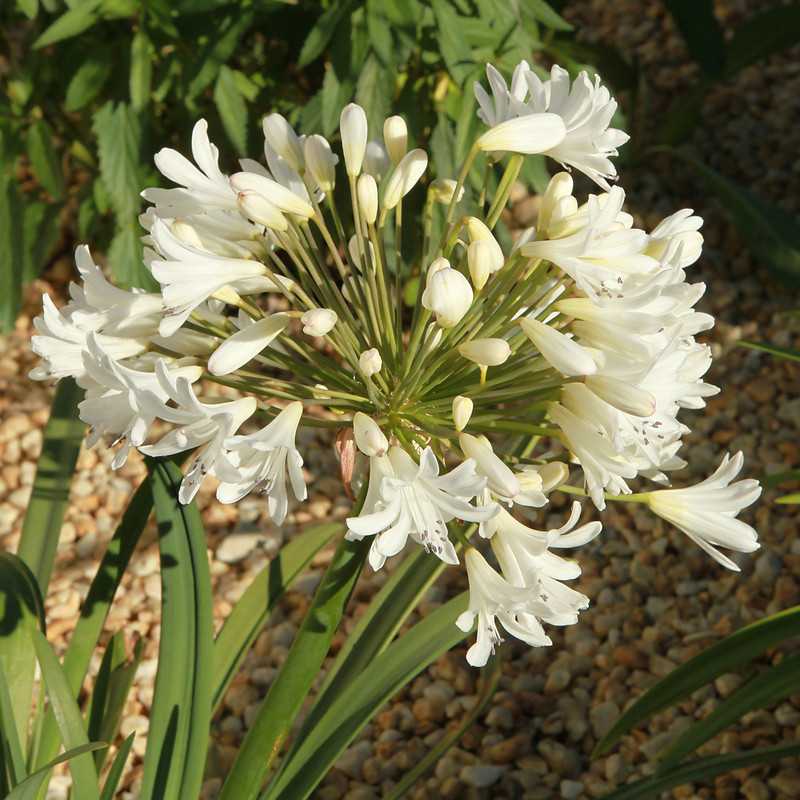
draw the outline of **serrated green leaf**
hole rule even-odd
[[[786,5],[777,5],[751,17],[736,28],[727,48],[726,75],[731,76],[745,67],[795,44],[800,38],[800,4],[793,3]]]
[[[690,54],[707,75],[717,78],[723,74],[725,63],[725,46],[723,30],[715,15],[713,0],[665,0],[665,4],[672,16],[685,41]]]
[[[560,16],[548,3],[543,0],[523,0],[520,4],[520,11],[556,31],[573,31],[573,26]]]
[[[152,70],[154,55],[154,49],[148,35],[143,29],[139,29],[133,37],[131,44],[129,87],[132,108],[136,111],[140,111],[146,107],[150,99],[152,79]]]
[[[460,34],[460,17],[446,0],[433,0],[432,5],[435,16],[437,28],[437,38],[441,54],[449,73],[457,85],[463,86],[468,76],[475,68],[475,62],[470,49]]]
[[[42,678],[50,704],[57,721],[65,749],[72,749],[89,744],[81,715],[59,662],[47,640],[41,632],[35,630],[31,632],[37,659],[41,668]],[[73,781],[73,792],[83,800],[99,800],[98,778],[93,759],[88,752],[70,759],[69,766]]]
[[[233,71],[222,65],[215,85],[214,92],[214,101],[220,116],[224,128],[231,142],[240,155],[245,155],[247,150],[247,109],[245,101],[237,85]]]
[[[124,741],[120,747],[108,772],[103,788],[100,800],[113,800],[116,794],[119,782],[121,778],[135,738],[135,732],[132,732]]]
[[[594,752],[595,756],[607,752],[622,736],[648,717],[677,702],[720,675],[729,672],[750,661],[770,647],[792,637],[800,636],[800,606],[796,606],[746,626],[678,667],[639,697],[622,715],[597,745]]]
[[[78,418],[77,405],[83,393],[71,378],[60,379],[57,387],[49,419],[45,428],[42,449],[16,555],[24,560],[31,570],[42,593],[46,594],[69,496],[69,489],[85,427]]]
[[[338,126],[341,109],[351,98],[355,87],[350,81],[340,82],[334,69],[331,65],[326,70],[321,91],[321,113],[322,131],[325,136],[331,136]]]
[[[343,751],[376,713],[392,696],[442,654],[463,640],[467,634],[456,627],[455,620],[467,608],[467,595],[465,592],[429,614],[372,661],[368,669],[339,693],[328,710],[316,723],[297,749],[294,757],[266,793],[265,800],[303,800],[308,797]]]
[[[60,764],[109,746],[105,743],[90,743],[66,751],[30,775],[7,795],[3,800],[37,800],[42,786],[54,767]]]
[[[370,544],[368,540],[357,542],[342,540],[323,578],[277,678],[272,684],[242,744],[222,789],[220,800],[248,800],[257,796],[267,772],[289,733],[293,721],[300,709],[320,669],[364,563]]]
[[[29,18],[27,19],[35,19],[38,12],[38,0],[16,0],[17,8]]]
[[[64,111],[73,112],[79,110],[95,99],[111,75],[112,62],[109,53],[103,49],[87,55],[73,75],[68,84],[64,104]]]
[[[25,207],[23,224],[25,241],[22,280],[23,286],[39,277],[47,262],[59,235],[58,216],[61,209],[57,205],[38,202],[31,202]]]
[[[20,307],[23,277],[23,267],[25,250],[23,209],[16,181],[12,175],[0,175],[0,239],[4,244],[0,251],[0,334],[12,331]]]
[[[331,39],[339,22],[345,14],[349,12],[353,5],[353,0],[340,0],[329,7],[319,18],[305,40],[298,58],[298,68],[303,68],[320,56]]]
[[[364,108],[367,116],[369,132],[372,138],[382,138],[382,129],[384,120],[388,114],[391,103],[393,84],[387,71],[383,68],[375,55],[370,55],[363,67],[356,88],[356,102]]]
[[[223,624],[214,644],[214,674],[212,698],[212,710],[216,710],[250,647],[265,624],[278,600],[290,586],[292,582],[306,567],[318,551],[328,543],[335,534],[342,531],[342,526],[336,523],[315,526],[293,538],[257,575],[237,602]]]
[[[390,22],[384,17],[382,0],[367,0],[366,9],[366,18],[371,47],[383,67],[391,67],[394,62],[394,50]]]
[[[99,10],[102,0],[85,0],[79,4],[69,9],[50,25],[35,41],[33,45],[35,50],[75,36],[94,26],[100,19]]]
[[[795,655],[786,658],[779,664],[761,672],[726,698],[706,717],[693,723],[688,729],[684,730],[660,760],[659,772],[676,766],[684,758],[718,733],[730,726],[750,711],[767,707],[797,692],[800,688],[800,655]]]
[[[157,285],[143,262],[143,251],[141,239],[141,231],[136,221],[132,220],[117,230],[110,245],[108,253],[108,260],[116,284],[124,287],[148,289],[152,291],[157,289]]]
[[[51,128],[48,123],[43,120],[38,120],[29,127],[26,138],[26,147],[32,171],[43,188],[47,190],[52,197],[57,200],[62,198],[64,193],[64,177],[59,157],[54,146],[54,136]]]
[[[663,792],[684,784],[710,780],[716,776],[754,765],[766,764],[800,754],[800,743],[793,743],[777,746],[699,759],[679,766],[672,770],[625,786],[605,796],[602,800],[651,800],[661,796]]]
[[[159,532],[162,591],[161,640],[140,797],[144,800],[166,797],[196,798],[200,793],[209,739],[211,712],[213,633],[210,580],[205,534],[199,512],[195,504],[181,505],[178,500],[178,490],[183,476],[179,468],[171,462],[148,460]]]

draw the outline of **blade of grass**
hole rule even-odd
[[[499,656],[495,656],[483,672],[482,679],[483,685],[474,705],[459,724],[451,731],[445,734],[439,742],[408,772],[404,775],[400,781],[387,796],[385,800],[400,800],[427,772],[433,768],[449,749],[455,745],[483,711],[486,707],[497,689],[502,672],[501,668],[502,662]]]
[[[369,540],[351,542],[343,539],[324,575],[285,662],[259,710],[251,728],[247,734],[222,789],[220,800],[249,800],[257,796],[267,772],[286,738],[293,721],[301,707],[320,669],[364,563],[370,544]]]
[[[106,743],[94,742],[70,749],[61,754],[30,775],[7,795],[3,800],[36,800],[43,785],[51,770],[57,765],[85,755],[108,746]]]
[[[308,565],[319,550],[327,544],[342,527],[340,523],[330,523],[312,527],[294,538],[261,570],[235,605],[225,621],[215,641],[214,648],[214,674],[212,700],[212,710],[216,710],[249,649],[264,626],[275,605],[294,580]]]
[[[61,666],[49,643],[43,634],[37,630],[32,632],[33,642],[47,695],[59,727],[65,748],[72,749],[89,744],[80,711],[73,697]],[[69,763],[75,796],[81,800],[99,800],[98,777],[92,756],[88,752],[72,758]]]
[[[124,741],[114,759],[107,775],[103,788],[100,800],[113,800],[128,757],[130,753],[135,737],[135,733],[131,733]]]
[[[74,697],[78,696],[87,673],[92,654],[96,647],[113,600],[122,578],[152,510],[153,500],[150,478],[146,478],[137,490],[126,510],[108,546],[92,582],[81,609],[81,613],[63,659],[63,668]],[[44,719],[36,762],[40,764],[57,754],[59,744],[58,729],[52,714],[48,713]]]
[[[765,708],[800,690],[800,654],[783,659],[781,663],[757,675],[724,700],[714,711],[705,718],[696,722],[686,729],[663,756],[658,771],[673,768],[684,758],[704,743],[754,709]]]
[[[795,361],[800,361],[800,351],[793,348],[788,348],[775,345],[769,343],[757,342],[746,340],[741,340],[738,345],[751,349],[768,353],[777,357]]]
[[[199,513],[194,503],[184,506],[178,503],[178,490],[183,476],[179,468],[171,462],[148,460],[159,532],[162,586],[162,613],[159,658],[145,760],[141,798],[183,797],[192,798],[199,796],[208,745],[211,713],[213,630],[210,581],[205,535]]]
[[[800,634],[800,606],[796,606],[747,626],[707,649],[673,671],[643,694],[633,705],[628,708],[594,749],[593,757],[604,754],[626,733],[646,718],[682,699],[715,678],[751,660],[771,646]]]
[[[84,432],[84,424],[78,419],[77,405],[83,392],[72,379],[61,379],[57,387],[49,420],[45,428],[42,449],[17,551],[17,555],[27,563],[38,582],[42,595],[46,595],[64,516],[68,501],[70,484]]]
[[[753,765],[770,763],[785,758],[797,756],[800,752],[800,743],[792,743],[744,752],[738,752],[700,759],[680,766],[665,773],[629,784],[605,796],[602,800],[650,800],[660,797],[662,793],[680,785],[701,781],[707,781],[719,775]]]
[[[12,787],[23,781],[27,774],[24,753],[18,734],[11,697],[1,662],[0,663],[0,750],[2,750],[2,763],[7,769]]]
[[[371,662],[370,669],[346,687],[336,698],[328,710],[302,742],[287,767],[263,796],[265,800],[303,800],[309,796],[342,752],[375,714],[392,696],[442,654],[463,640],[468,635],[455,626],[455,620],[467,607],[467,593],[463,593],[437,609],[394,642],[380,655]]]

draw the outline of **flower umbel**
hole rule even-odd
[[[30,375],[36,379],[73,377],[86,392],[79,414],[91,427],[91,443],[107,439],[118,447],[113,466],[121,467],[134,447],[153,457],[191,452],[178,500],[189,504],[207,479],[223,504],[235,502],[251,492],[263,495],[275,525],[293,521],[293,505],[307,498],[300,426],[335,430],[344,490],[361,501],[347,520],[347,539],[369,539],[369,563],[377,570],[412,542],[450,566],[464,562],[469,582],[469,608],[456,623],[467,632],[477,620],[477,640],[468,651],[469,664],[485,665],[503,631],[535,647],[551,644],[545,626],[574,624],[590,600],[566,583],[580,576],[579,564],[552,551],[584,546],[600,534],[600,522],[581,521],[582,507],[576,501],[564,526],[541,530],[530,518],[557,491],[587,496],[599,511],[610,501],[643,503],[729,569],[739,568],[720,548],[747,553],[759,547],[754,529],[736,518],[762,491],[756,480],[735,480],[742,468],[742,454],[724,458],[714,475],[694,487],[641,491],[635,480],[668,486],[668,475],[687,464],[679,454],[688,428],[679,418],[682,408],[700,409],[718,389],[704,381],[712,353],[694,337],[714,325],[711,317],[694,309],[707,287],[687,281],[687,270],[701,256],[703,221],[689,209],[677,210],[648,233],[633,223],[612,159],[629,137],[611,125],[617,104],[600,79],[554,67],[546,81],[523,60],[508,83],[492,65],[486,67],[490,90],[475,87],[482,129],[456,176],[437,172],[398,115],[371,131],[365,110],[352,102],[341,111],[338,147],[316,133],[300,136],[285,117],[273,112],[263,119],[264,160],[222,158],[200,119],[191,135],[192,161],[171,148],[158,151],[154,163],[173,187],[144,189],[144,262],[161,291],[125,290],[110,285],[84,245],[75,252],[80,278],[63,309],[45,296],[32,347],[42,360]],[[542,198],[537,223],[507,249],[498,227],[525,156],[547,155],[555,172]],[[570,169],[589,177],[597,193],[578,198]],[[472,190],[486,170],[497,170],[496,191]],[[569,484],[571,461],[582,485]]]

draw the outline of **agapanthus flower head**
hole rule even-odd
[[[599,521],[580,522],[584,507],[575,502],[564,525],[552,529],[540,522],[554,491],[586,496],[598,510],[617,500],[643,503],[728,567],[737,567],[719,548],[746,553],[758,547],[754,530],[736,518],[761,492],[755,480],[733,481],[742,468],[741,455],[725,459],[714,476],[692,488],[666,488],[669,474],[683,467],[684,408],[700,409],[718,389],[705,381],[711,348],[694,338],[714,324],[710,316],[694,309],[707,287],[686,279],[702,248],[701,219],[687,208],[670,215],[649,233],[634,224],[611,160],[628,136],[610,126],[617,104],[599,78],[582,73],[574,80],[557,65],[544,81],[538,68],[521,61],[509,82],[488,65],[489,91],[475,86],[482,125],[456,176],[433,171],[423,147],[409,149],[409,126],[396,114],[371,131],[366,110],[352,102],[341,111],[338,147],[314,131],[302,135],[279,113],[263,117],[263,159],[221,157],[201,119],[191,132],[191,160],[171,148],[158,151],[155,165],[173,187],[144,189],[144,262],[160,291],[124,290],[109,283],[85,246],[75,251],[79,277],[62,309],[46,296],[31,347],[42,359],[30,374],[37,379],[73,377],[85,391],[79,414],[91,427],[91,442],[107,441],[117,448],[113,466],[121,466],[134,448],[154,457],[190,453],[177,499],[188,504],[206,479],[222,503],[235,502],[251,492],[262,496],[275,525],[285,524],[308,493],[297,429],[310,425],[334,431],[344,492],[358,499],[346,523],[348,540],[368,540],[368,559],[374,570],[413,545],[448,564],[465,566],[470,587],[469,609],[457,622],[467,632],[477,619],[477,640],[467,652],[470,664],[485,664],[503,631],[536,647],[551,643],[544,626],[574,624],[589,599],[567,583],[580,575],[579,563],[559,553],[587,544],[600,533]],[[498,226],[526,154],[548,155],[555,173],[541,199],[538,221],[508,248]],[[502,169],[495,191],[473,191],[471,173]],[[587,174],[601,190],[576,198],[573,177],[558,166]],[[641,492],[641,481],[654,481],[661,489]],[[409,227],[423,239],[414,251]]]

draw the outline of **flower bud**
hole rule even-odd
[[[286,119],[280,113],[273,113],[263,118],[262,125],[265,139],[275,152],[287,161],[292,168],[300,173],[304,167],[304,159],[303,146],[300,139]]]
[[[466,427],[473,412],[474,405],[472,399],[458,394],[453,400],[452,407],[452,413],[456,430],[460,432]]]
[[[330,145],[326,139],[320,135],[314,134],[306,138],[304,142],[304,154],[306,169],[322,191],[327,193],[332,191],[335,185],[335,167],[338,162],[338,158],[332,151]]]
[[[599,397],[621,411],[639,417],[648,417],[656,412],[656,399],[650,392],[620,380],[605,376],[593,375],[585,379],[586,386]]]
[[[357,176],[361,172],[367,145],[368,127],[366,115],[362,107],[354,103],[349,103],[342,111],[340,117],[340,132],[346,169],[348,176]]]
[[[402,117],[396,115],[390,117],[385,120],[383,130],[385,147],[393,164],[397,165],[406,153],[408,133],[405,121]]]
[[[203,249],[203,244],[195,228],[190,224],[178,219],[174,221],[170,227],[171,232],[181,241],[193,247]]]
[[[459,272],[451,268],[445,259],[439,259],[430,266],[426,278],[426,286],[421,299],[422,306],[435,314],[437,324],[443,328],[450,328],[456,325],[463,317],[471,306],[473,299],[473,292],[468,280]]]
[[[387,182],[383,202],[384,208],[389,209],[394,208],[400,201],[417,183],[427,168],[428,160],[427,154],[422,149],[415,149],[406,154],[397,165]]]
[[[262,195],[254,191],[238,192],[237,199],[238,206],[244,215],[255,222],[273,230],[284,231],[288,229],[288,221],[279,208],[270,202]]]
[[[352,235],[348,243],[348,252],[350,257],[351,263],[355,265],[358,269],[363,269],[361,261],[361,255],[359,249],[359,243],[357,235]],[[374,249],[371,242],[365,241],[367,252],[368,263],[375,264]],[[348,298],[351,303],[353,298]],[[356,293],[356,297],[360,296]]]
[[[359,207],[364,220],[369,224],[374,224],[377,218],[378,204],[378,193],[377,184],[374,178],[369,174],[363,174],[359,176],[357,183],[357,195]]]
[[[355,441],[358,448],[363,454],[370,457],[377,456],[384,456],[389,448],[389,442],[379,427],[372,418],[361,412],[356,412],[353,418],[353,428]]]
[[[469,246],[467,252],[467,259],[470,276],[473,284],[477,290],[481,290],[494,270],[495,261],[491,245],[488,241],[474,241]]]
[[[562,206],[564,199],[572,197],[573,185],[573,180],[570,174],[566,172],[559,172],[551,178],[543,195],[537,222],[537,229],[541,235],[546,233],[552,221],[560,221],[561,214],[559,210]],[[574,203],[577,211],[577,202]]]
[[[520,492],[520,485],[518,479],[507,465],[495,455],[491,446],[485,438],[479,438],[462,432],[459,437],[459,444],[466,457],[474,459],[476,463],[477,471],[488,479],[488,485],[491,491],[503,497],[512,498]]]
[[[288,326],[290,319],[288,315],[281,313],[275,313],[249,325],[243,328],[224,341],[214,352],[208,360],[208,369],[211,374],[220,376],[228,374],[240,368],[266,348]]]
[[[314,209],[307,201],[291,190],[271,178],[252,172],[239,172],[231,176],[230,183],[237,192],[256,192],[279,209],[285,213],[290,213],[307,219],[314,216]]]
[[[477,144],[483,152],[512,152],[522,154],[536,154],[545,152],[559,145],[566,137],[566,128],[560,116],[550,113],[534,113],[507,120],[492,127],[478,139]]]
[[[520,318],[519,323],[523,331],[550,365],[566,376],[571,377],[594,374],[598,370],[595,362],[588,350],[569,337],[547,324],[528,318]]]
[[[303,332],[310,336],[323,336],[331,331],[338,321],[338,317],[335,311],[325,308],[317,308],[306,311],[301,317],[301,322],[303,325]]]
[[[359,359],[359,368],[366,377],[370,377],[380,371],[382,367],[382,359],[379,352],[376,348],[372,348],[361,353]]]
[[[511,356],[511,350],[507,341],[499,338],[483,338],[469,341],[459,345],[458,350],[463,357],[483,367],[496,366],[503,364]]]
[[[569,468],[564,462],[551,462],[537,468],[541,482],[541,489],[545,494],[559,486],[566,483],[569,477]]]
[[[364,172],[374,177],[376,181],[380,181],[382,177],[386,174],[390,166],[390,159],[382,143],[375,140],[370,140],[367,144],[363,167]]]
[[[446,178],[436,178],[429,186],[429,194],[433,201],[443,204],[448,204],[452,201],[457,185],[457,181]],[[463,198],[464,190],[463,185],[459,190],[458,196],[455,201],[458,202]]]

